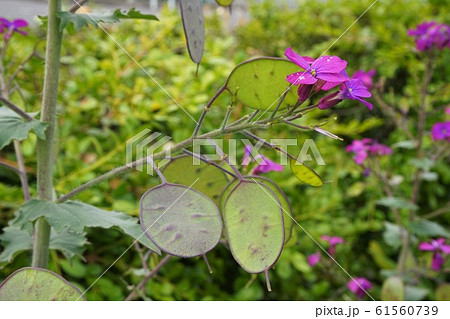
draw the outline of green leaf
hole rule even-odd
[[[218,209],[212,200],[205,195],[196,190],[182,185],[172,184],[161,184],[147,191],[142,197],[140,203],[140,217],[142,228],[147,236],[162,250],[169,254],[186,258],[204,255],[218,244],[222,231],[222,223]]]
[[[442,284],[436,289],[435,294],[435,299],[438,301],[450,301],[450,284],[446,283],[445,283],[443,284]]]
[[[416,210],[418,209],[418,206],[405,199],[398,197],[385,197],[375,202],[379,205],[391,208],[399,209]]]
[[[300,69],[296,64],[285,59],[266,57],[261,57],[247,61],[240,64],[232,71],[227,80],[226,87],[231,94],[236,95],[236,98],[244,104],[252,108],[265,111],[269,111],[275,109],[281,97],[291,85],[286,80],[286,76],[292,73],[298,72]],[[294,105],[298,99],[295,88],[288,92],[279,110],[286,108],[287,105]]]
[[[387,278],[384,282],[382,287],[381,296],[382,301],[403,301],[405,298],[405,290],[403,282],[399,277],[394,276],[394,277]]]
[[[32,249],[32,228],[30,223],[28,228],[24,229],[13,226],[4,227],[2,235],[0,235],[0,240],[4,249],[0,255],[0,264],[11,262],[17,254],[24,251],[28,251]],[[75,256],[82,256],[87,240],[84,233],[71,233],[65,230],[59,234],[56,231],[52,230],[51,234],[49,248],[55,250],[59,250],[64,254],[66,258],[70,259]]]
[[[163,167],[162,171],[164,176],[169,183],[180,184],[187,186],[193,185],[192,188],[197,190],[209,197],[218,205],[220,196],[229,181],[225,173],[218,168],[200,161],[199,165],[194,165],[192,157],[183,155],[178,157],[173,158],[168,164]]]
[[[281,204],[283,211],[284,226],[285,236],[284,245],[288,242],[292,235],[292,231],[294,224],[294,213],[292,209],[291,205],[286,195],[276,183],[272,180],[264,177],[258,176],[244,176],[246,180],[258,182],[263,184],[266,186],[275,194],[276,198]],[[239,182],[239,180],[235,179],[228,184],[222,193],[220,199],[220,206],[222,210],[224,201],[234,188]]]
[[[427,220],[422,219],[422,220],[415,221],[410,224],[410,229],[413,234],[420,236],[443,236],[449,238],[450,238],[450,232],[440,225],[438,223]]]
[[[402,226],[400,231],[398,225],[387,222],[384,223],[385,229],[383,233],[383,238],[386,243],[393,248],[396,249],[400,248],[401,244],[401,232],[406,236],[407,232]],[[414,241],[416,240],[414,237]]]
[[[194,63],[200,64],[203,55],[204,47],[204,40],[205,36],[204,25],[204,21],[202,5],[200,0],[180,0],[180,10],[187,42],[188,50],[191,58]]]
[[[124,233],[129,235],[143,244],[156,253],[160,254],[160,250],[147,238],[143,234],[136,219],[124,213],[104,210],[98,208],[81,202],[69,201],[59,204],[42,200],[32,199],[20,207],[15,219],[12,221],[12,225],[19,226],[23,228],[40,217],[44,216],[52,227],[59,233],[67,229],[69,232],[82,233],[86,227],[93,227],[110,228],[115,226],[121,229]]]
[[[322,186],[324,183],[323,179],[311,168],[306,164],[295,160],[291,158],[290,161],[290,167],[292,172],[297,178],[299,180],[303,183],[307,184],[311,186],[318,187]]]
[[[234,188],[226,199],[222,210],[224,218],[228,241],[233,257],[243,269],[250,273],[259,273],[268,270],[277,260],[281,253],[284,242],[284,236],[283,213],[280,203],[273,192],[268,187],[263,184],[250,181],[240,181]]]
[[[84,27],[88,26],[89,24],[97,28],[99,23],[116,23],[123,19],[136,19],[155,20],[159,20],[156,16],[149,14],[144,14],[138,11],[134,8],[129,9],[131,10],[126,11],[116,10],[110,14],[106,14],[102,15],[86,13],[87,14],[79,13],[72,13],[65,11],[59,11],[57,14],[60,19],[60,26],[61,30],[67,28],[69,33],[72,34],[76,31],[80,31]],[[39,17],[45,22],[47,21],[47,17]]]
[[[378,266],[383,269],[395,269],[396,265],[396,263],[387,256],[385,252],[381,246],[378,242],[372,240],[372,241],[369,242],[369,252],[376,264]]]
[[[22,140],[27,138],[30,131],[33,130],[37,136],[41,139],[45,139],[45,131],[47,127],[47,123],[42,123],[38,120],[32,119],[34,120],[28,121],[24,120],[22,117],[10,109],[6,107],[0,107],[0,150],[5,146],[9,144],[13,140]],[[27,113],[33,117],[37,114]]]
[[[235,1],[233,0],[216,0],[217,3],[221,6],[227,7],[232,5],[231,4]]]
[[[425,288],[410,286],[406,285],[408,286],[405,286],[405,300],[408,301],[418,301],[422,300],[426,297],[429,292],[429,290]]]
[[[26,267],[28,268],[21,268],[9,276],[0,286],[0,301],[68,301],[85,300],[85,299],[80,290],[59,275],[55,273],[45,269]]]
[[[412,140],[404,140],[406,141],[401,141],[396,143],[392,145],[392,148],[398,148],[411,149],[415,149],[417,146],[417,142]]]

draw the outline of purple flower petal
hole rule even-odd
[[[315,69],[318,73],[339,73],[344,69],[345,69],[347,65],[347,61],[343,60],[336,56],[323,56],[319,58],[311,65],[311,69]]]
[[[299,66],[306,70],[308,70],[310,66],[310,64],[302,57],[298,54],[293,51],[290,47],[286,49],[284,54],[289,60],[295,63]]]
[[[317,74],[317,78],[319,78],[328,82],[336,82],[341,83],[349,80],[348,76],[345,75],[340,73],[323,73],[321,72]]]
[[[307,257],[308,264],[312,267],[320,261],[321,256],[319,252],[317,252],[312,254]]]
[[[436,252],[436,253],[433,254],[432,265],[431,263],[431,268],[436,271],[440,270],[445,261],[442,255],[441,254]]]
[[[28,26],[28,22],[22,19],[17,19],[13,21],[12,24],[15,28],[21,28],[26,27]]]
[[[420,249],[418,250],[427,251],[435,251],[436,249],[436,247],[431,244],[426,242],[421,242],[423,243],[420,243],[418,248]]]

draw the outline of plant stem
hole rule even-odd
[[[200,128],[207,113],[210,109],[215,100],[226,90],[226,86],[222,86],[211,99],[205,107],[195,128],[192,137],[194,138],[198,135]]]
[[[48,0],[48,16],[47,39],[43,95],[40,122],[47,122],[48,126],[45,132],[45,140],[38,139],[37,144],[37,183],[38,199],[52,200],[53,184],[53,171],[54,157],[53,150],[56,120],[56,106],[58,90],[59,69],[62,38],[62,31],[59,27],[60,23],[57,13],[61,9],[61,4],[60,0]],[[32,266],[37,267],[46,268],[48,259],[50,231],[50,226],[45,219],[41,217],[36,223],[35,227],[33,251]]]
[[[20,108],[7,99],[7,98],[0,96],[0,101],[17,114],[27,121],[30,121],[34,119],[28,114]]]
[[[172,255],[166,255],[155,267],[137,286],[127,297],[124,301],[130,301],[134,299],[136,295],[136,291],[139,291],[143,289],[146,284],[159,270],[164,265],[170,260],[171,256]]]
[[[69,10],[68,12],[73,13],[74,13],[85,4],[88,0],[78,0]]]
[[[227,174],[233,177],[233,178],[237,178],[237,176],[231,172],[227,170],[215,162],[208,159],[202,155],[200,154],[196,154],[186,149],[183,149],[183,153],[184,153],[187,155],[197,158],[207,164],[210,165],[214,166],[222,171]]]

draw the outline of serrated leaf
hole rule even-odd
[[[324,183],[323,179],[311,168],[306,164],[295,160],[294,159],[290,158],[290,167],[292,172],[298,180],[299,180],[303,183],[307,184],[311,186],[318,187],[322,186]]]
[[[22,229],[18,227],[8,226],[3,229],[3,232],[0,236],[1,243],[4,249],[0,254],[0,264],[11,262],[17,254],[24,251],[28,251],[32,249],[32,227],[25,227],[28,229]],[[53,250],[59,250],[64,254],[66,258],[70,259],[75,256],[82,256],[87,240],[84,233],[70,233],[66,230],[58,234],[56,231],[52,230],[50,240],[49,248]]]
[[[30,121],[27,121],[10,109],[6,107],[0,107],[0,150],[5,146],[12,142],[12,140],[22,140],[27,138],[30,131],[33,130],[36,135],[41,139],[45,139],[45,130],[47,127],[47,123],[42,123],[38,120],[34,119]],[[34,114],[29,113],[30,116],[34,117],[36,113]]]
[[[180,0],[180,11],[183,23],[184,30],[187,42],[188,51],[191,58],[194,63],[200,64],[203,55],[204,47],[204,40],[205,36],[204,25],[204,21],[202,5],[200,0]]]
[[[136,219],[124,213],[113,211],[107,211],[81,202],[69,201],[60,204],[42,200],[32,199],[20,207],[15,218],[12,222],[13,226],[25,227],[30,223],[43,216],[54,229],[59,233],[67,229],[71,232],[82,233],[86,227],[97,227],[106,228],[117,227],[121,229],[125,234],[129,235],[143,244],[156,253],[160,254],[160,250],[147,238],[144,236]]]
[[[219,242],[222,231],[222,223],[218,209],[212,200],[205,195],[196,190],[182,185],[165,183],[157,186],[147,191],[142,197],[140,203],[140,217],[142,229],[148,237],[153,242],[162,250],[172,255],[188,258],[203,255],[215,247]]]
[[[0,286],[0,301],[68,301],[85,300],[85,299],[80,290],[59,275],[55,273],[45,269],[26,267],[28,268],[21,268],[6,278]]]
[[[168,164],[163,167],[162,171],[164,176],[169,183],[180,184],[187,186],[193,185],[192,188],[197,190],[209,197],[218,205],[220,195],[228,183],[229,181],[225,173],[218,168],[200,161],[199,165],[194,165],[193,158],[190,156],[183,155],[178,157],[173,158]]]
[[[97,28],[99,23],[116,23],[123,19],[136,19],[155,20],[159,20],[156,16],[149,14],[144,14],[132,7],[129,11],[117,9],[113,13],[100,15],[96,14],[84,13],[72,13],[65,11],[59,11],[57,14],[60,19],[60,30],[67,28],[69,33],[73,34],[75,30],[76,31],[80,31],[84,27],[91,25]],[[46,22],[46,17],[40,17],[40,19]]]
[[[259,273],[268,270],[277,260],[281,253],[284,242],[284,235],[283,212],[281,208],[281,203],[277,200],[275,195],[268,187],[263,184],[249,181],[240,181],[234,188],[226,199],[222,210],[226,229],[228,242],[234,258],[243,269],[250,273]]]
[[[290,85],[286,80],[286,76],[299,70],[297,65],[290,61],[284,59],[267,57],[262,57],[243,62],[234,69],[229,76],[226,83],[226,88],[231,94],[236,95],[236,98],[244,104],[252,108],[265,111],[274,110],[278,103],[279,99],[286,91]],[[298,98],[295,89],[288,92],[279,110],[286,108],[287,105],[293,105],[297,102]]]
[[[444,227],[439,224],[438,223],[427,220],[422,219],[422,220],[415,221],[410,224],[410,229],[412,233],[418,236],[443,236],[449,238],[450,238],[450,232],[445,229]]]
[[[405,290],[403,282],[399,277],[394,276],[386,279],[383,284],[381,293],[382,301],[403,301],[405,298]]]
[[[387,207],[391,208],[402,209],[413,210],[417,210],[418,206],[405,199],[398,197],[384,197],[376,202],[376,204]]]

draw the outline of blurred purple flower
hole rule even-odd
[[[256,161],[258,161],[258,165],[253,169],[252,174],[257,175],[261,173],[267,173],[271,171],[283,171],[284,167],[282,165],[275,162],[271,160],[265,156],[261,154],[256,155],[253,159],[251,152],[252,149],[251,146],[246,146],[244,156],[242,161],[242,165],[247,165],[251,162]]]
[[[322,56],[312,62],[307,62],[312,60],[308,59],[308,60],[296,53],[289,47],[285,52],[285,56],[290,60],[305,70],[305,71],[291,74],[286,77],[286,80],[293,85],[305,84],[309,85],[314,84],[320,79],[325,81],[336,82],[343,82],[349,79],[340,73],[347,67],[347,62],[336,56]]]
[[[420,243],[418,249],[424,251],[432,251],[434,252],[432,261],[431,268],[436,271],[440,270],[445,260],[442,254],[450,254],[450,245],[446,245],[445,243],[445,239],[443,238],[438,238],[440,239],[433,240],[432,239],[430,243],[424,242]]]
[[[364,138],[361,140],[354,140],[351,144],[346,147],[346,152],[350,152],[355,154],[354,158],[355,164],[362,165],[365,160],[370,156],[381,156],[388,155],[392,154],[392,149],[384,144],[381,144],[369,138]]]
[[[367,72],[366,72],[363,70],[359,70],[354,73],[351,78],[352,79],[357,79],[361,80],[368,90],[372,89],[373,85],[373,81],[372,78],[376,73],[377,72],[373,69],[372,69]]]
[[[371,110],[373,109],[373,105],[363,99],[371,96],[371,94],[368,90],[364,85],[362,81],[358,79],[353,79],[342,84],[339,91],[330,94],[326,96],[319,100],[318,107],[320,109],[326,109],[331,107],[339,103],[344,99],[357,100],[361,102],[365,105]]]
[[[439,24],[433,21],[429,22],[425,22],[417,26],[416,29],[408,29],[408,35],[415,37],[416,46],[419,51],[425,51],[430,50],[434,48],[441,50],[446,47],[450,47],[450,26],[446,24]]]
[[[19,33],[23,35],[27,35],[27,32],[20,30],[20,28],[24,28],[28,26],[28,22],[22,19],[18,19],[11,21],[8,20],[4,18],[0,18],[0,33],[6,32],[5,33],[4,37],[5,41],[8,41],[12,34],[15,32]]]
[[[366,291],[372,288],[373,286],[371,282],[366,278],[362,277],[355,277],[347,283],[347,286],[349,290],[353,292],[356,296],[360,298],[364,297]]]
[[[446,121],[448,122],[438,122],[434,124],[431,130],[432,139],[436,141],[437,140],[446,140],[450,142],[450,121]]]
[[[448,107],[445,109],[445,113],[450,115],[450,107]]]
[[[328,244],[330,245],[328,251],[331,254],[329,255],[333,255],[335,254],[336,246],[345,242],[343,238],[335,236],[330,236],[324,235],[320,238],[330,243]]]
[[[321,256],[319,252],[317,252],[312,254],[307,257],[307,261],[310,267],[312,267],[320,261]]]

